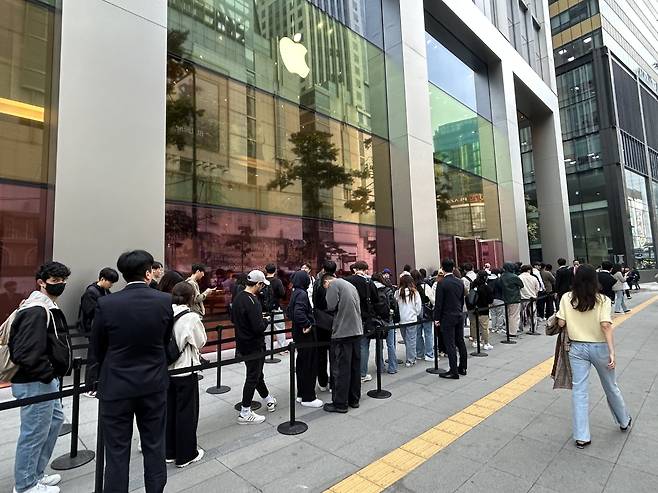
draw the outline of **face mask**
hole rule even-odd
[[[47,283],[45,287],[46,291],[49,295],[57,297],[61,296],[64,291],[66,287],[66,283],[50,284]]]

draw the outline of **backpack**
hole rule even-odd
[[[11,359],[10,355],[9,344],[12,326],[19,309],[15,309],[9,316],[0,326],[0,381],[10,382],[19,368]],[[50,310],[44,305],[39,305],[45,309],[47,314],[47,319],[46,330],[49,325],[52,317]],[[25,300],[20,303],[19,307],[25,303]]]
[[[427,285],[424,281],[417,286],[417,290],[419,295],[421,299],[422,307],[422,312],[421,316],[423,320],[428,321],[433,319],[433,306],[429,297],[426,293],[425,289]]]
[[[471,309],[476,307],[477,306],[478,298],[478,293],[477,288],[471,288],[468,293],[466,297],[466,302],[467,308]]]
[[[176,340],[174,331],[172,329],[172,334],[170,339],[165,348],[165,352],[168,365],[171,365],[177,361],[180,357],[185,347],[179,348]],[[174,324],[183,316],[191,311],[188,309],[181,312],[175,316],[173,320]]]
[[[386,321],[389,320],[391,315],[390,310],[389,299],[386,286],[384,286],[377,289],[378,298],[373,307],[375,316],[376,316]]]
[[[263,311],[268,313],[274,311],[277,307],[276,298],[275,298],[273,289],[271,284],[263,287],[260,293],[260,298],[262,306]]]

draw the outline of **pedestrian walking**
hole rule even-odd
[[[423,311],[422,300],[411,275],[405,275],[400,278],[398,290],[395,293],[395,299],[398,305],[400,314],[400,324],[418,323]],[[417,326],[400,327],[401,334],[405,342],[406,359],[405,366],[410,367],[416,364],[417,344],[416,345],[417,330]]]
[[[33,291],[5,323],[9,323],[9,334],[8,347],[10,359],[15,365],[16,370],[11,379],[11,391],[15,399],[29,398],[58,391],[61,378],[70,373],[72,356],[67,323],[64,314],[57,304],[58,298],[63,294],[71,270],[60,262],[48,262],[40,267],[36,275],[37,290]],[[14,461],[15,493],[59,493],[60,489],[56,485],[62,480],[59,474],[47,475],[45,471],[53,452],[64,417],[61,400],[55,399],[25,406],[20,409],[20,426]]]
[[[609,298],[599,293],[598,279],[595,269],[591,265],[581,264],[575,274],[572,291],[562,298],[557,316],[560,327],[565,327],[571,342],[569,353],[569,360],[572,372],[572,395],[573,437],[577,448],[583,448],[591,443],[589,420],[589,393],[588,386],[590,369],[593,365],[598,375],[614,420],[624,432],[630,428],[632,420],[616,380],[616,364],[614,338]]]
[[[254,359],[245,359],[246,373],[240,413],[237,419],[238,423],[244,425],[259,424],[265,421],[265,416],[254,413],[250,407],[256,390],[263,399],[264,398],[268,412],[275,412],[278,401],[270,394],[264,379],[263,369],[265,362],[265,331],[270,322],[263,315],[263,310],[259,299],[259,295],[264,286],[268,286],[270,282],[260,270],[253,270],[247,276],[245,283],[245,289],[237,293],[233,301],[232,314],[232,321],[235,326],[236,348],[236,354],[245,358],[263,353],[262,357]]]
[[[191,306],[191,310],[202,316],[205,316],[205,309],[204,302],[208,296],[216,290],[216,288],[208,288],[201,292],[200,290],[199,281],[204,278],[207,268],[204,264],[197,263],[192,265],[192,271],[191,275],[187,280],[193,287],[195,291],[195,298]]]
[[[614,293],[614,313],[626,313],[631,310],[626,307],[625,296],[625,292],[628,287],[625,276],[623,274],[621,265],[615,264],[611,272],[612,276],[616,283],[612,286],[612,290]]]
[[[101,424],[105,441],[105,462],[104,493],[125,493],[128,489],[131,440],[133,432],[133,419],[137,420],[144,463],[144,486],[147,493],[163,492],[167,479],[165,456],[166,409],[167,391],[169,383],[164,343],[172,338],[173,313],[170,295],[149,288],[153,258],[147,251],[135,250],[121,254],[116,265],[127,283],[123,290],[99,299],[92,330],[91,344],[99,365],[98,395],[100,400]]]
[[[599,283],[600,289],[600,293],[608,297],[611,301],[611,303],[615,303],[615,292],[613,288],[617,281],[613,276],[611,272],[614,266],[611,261],[603,261],[600,268],[597,273],[597,278]]]
[[[166,459],[168,463],[175,463],[177,467],[183,468],[202,459],[205,452],[197,445],[197,429],[199,417],[199,393],[197,372],[189,372],[171,376],[167,394],[166,451]],[[170,370],[200,365],[200,351],[207,341],[207,337],[203,323],[199,314],[190,310],[190,305],[194,303],[195,293],[194,289],[188,282],[179,282],[172,290],[172,306],[174,317],[173,333],[172,337],[180,354],[176,360],[168,366]]]

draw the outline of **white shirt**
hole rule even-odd
[[[422,303],[419,293],[415,291],[413,297],[409,298],[409,291],[407,287],[405,295],[406,295],[406,301],[403,301],[400,295],[400,290],[397,290],[395,294],[395,298],[398,303],[400,315],[400,322],[403,323],[416,322],[422,313]]]
[[[540,287],[539,281],[537,279],[532,273],[528,272],[522,272],[519,276],[523,283],[524,287],[520,291],[522,299],[526,299],[537,298]]]

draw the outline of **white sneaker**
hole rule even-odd
[[[301,397],[297,397],[296,400],[297,403],[302,403],[302,399]]]
[[[57,474],[54,474],[50,475],[44,474],[44,475],[38,482],[46,486],[54,486],[58,485],[61,481],[61,475]]]
[[[366,376],[361,377],[361,382],[364,383],[371,381],[372,381],[372,376],[369,374],[364,375]]]
[[[198,448],[198,452],[196,457],[188,462],[184,464],[178,465],[175,467],[179,468],[183,468],[193,463],[197,462],[201,460],[205,454],[204,450],[200,448]]]
[[[95,391],[91,391],[82,394],[83,397],[92,398],[96,398],[96,393]]]
[[[414,361],[412,362],[408,361],[405,363],[405,367],[411,367],[415,365],[417,363]]]
[[[326,387],[319,386],[319,390],[322,392],[329,392],[330,390],[330,388],[328,384]]]
[[[434,357],[425,356],[424,360],[428,362],[434,362]]]
[[[60,493],[60,488],[56,486],[49,486],[42,484],[38,482],[38,483],[34,486],[23,493]],[[14,487],[13,493],[17,493],[17,491]]]
[[[256,414],[252,411],[250,411],[245,415],[240,414],[237,420],[238,424],[246,425],[259,424],[263,423],[266,418],[262,415]]]
[[[416,356],[416,360],[423,360],[423,356]]]
[[[477,348],[477,342],[472,342],[472,346],[473,348]]]
[[[272,401],[268,402],[267,401],[266,407],[268,411],[268,412],[272,413],[273,412],[276,410],[277,402],[276,398],[273,398]]]
[[[168,464],[174,463],[175,461],[175,459],[166,459],[165,463],[166,462]]]
[[[493,349],[493,346],[490,344],[485,344],[484,346],[484,350],[489,350]]]
[[[318,408],[322,407],[324,403],[323,402],[322,400],[316,398],[314,401],[306,402],[301,402],[301,405],[305,407],[314,408]]]

